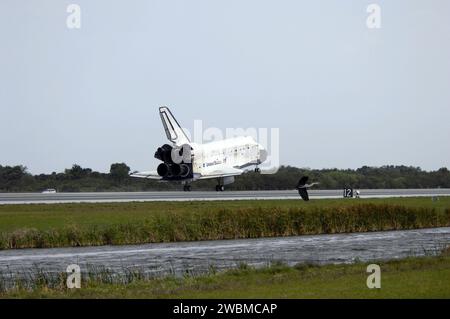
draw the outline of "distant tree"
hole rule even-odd
[[[122,181],[128,177],[130,171],[130,167],[128,166],[124,163],[113,163],[115,164],[111,164],[110,171],[110,175],[114,180],[118,181]]]
[[[301,176],[309,176],[309,180],[321,183],[315,188],[328,189],[340,189],[345,186],[364,189],[389,188],[432,188],[437,187],[450,188],[450,171],[444,167],[434,171],[424,171],[418,167],[386,165],[379,167],[364,166],[355,170],[349,169],[316,169],[298,168],[290,166],[281,166],[277,172],[269,175],[250,172],[237,177],[235,183],[226,186],[231,190],[248,190],[293,189]],[[115,163],[111,165],[109,173],[100,173],[76,164],[62,173],[56,172],[45,174],[31,175],[24,166],[0,166],[0,191],[12,192],[39,191],[48,188],[55,188],[62,191],[139,191],[162,190],[180,190],[180,185],[176,183],[160,183],[154,180],[134,178],[128,178],[130,168],[124,163]],[[195,189],[202,190],[213,190],[215,185],[215,180],[201,180],[194,184]]]
[[[2,176],[7,182],[19,180],[27,174],[26,172],[27,168],[26,167],[21,165],[16,165],[18,166],[9,167],[11,166],[2,167]]]
[[[88,176],[91,172],[92,174],[92,169],[88,168],[83,168],[79,165],[78,164],[74,164],[71,169],[67,169],[65,170],[65,174],[72,179],[79,179]]]
[[[22,182],[26,182],[29,184],[33,184],[33,178],[31,174],[27,173],[27,168],[21,165],[13,166],[0,166],[0,190],[11,191],[15,191],[22,188]],[[27,189],[24,186],[23,189]]]

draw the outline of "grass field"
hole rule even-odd
[[[101,245],[108,244],[133,244],[155,242],[265,237],[294,235],[404,229],[445,226],[450,226],[450,197],[443,197],[438,201],[433,201],[429,198],[414,198],[362,199],[356,200],[332,199],[314,200],[307,202],[296,200],[279,200],[217,201],[121,203],[0,205],[0,249],[17,248]]]
[[[33,290],[18,289],[0,293],[0,297],[5,298],[450,298],[450,256],[413,258],[395,261],[377,262],[381,268],[381,289],[368,289],[366,285],[367,275],[366,270],[367,264],[359,263],[348,265],[331,265],[323,266],[299,265],[292,267],[276,264],[270,267],[259,269],[255,269],[243,266],[238,269],[217,273],[212,273],[195,277],[189,276],[182,278],[171,277],[156,279],[137,279],[128,284],[105,283],[94,281],[82,284],[81,289],[51,288],[44,285]]]
[[[439,201],[434,202],[428,197],[421,197],[409,198],[365,199],[322,199],[306,202],[299,200],[252,200],[218,201],[167,202],[143,202],[121,203],[85,203],[63,204],[35,204],[13,205],[0,205],[0,231],[10,231],[25,228],[32,228],[43,230],[58,228],[73,224],[79,225],[106,224],[113,224],[144,220],[152,215],[160,213],[188,213],[193,212],[206,213],[223,209],[264,208],[277,208],[281,209],[300,208],[334,208],[351,206],[356,203],[389,204],[415,208],[419,207],[434,208],[441,210],[450,208],[450,197],[441,197]]]

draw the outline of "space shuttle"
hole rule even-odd
[[[254,172],[260,172],[259,165],[267,159],[267,151],[250,136],[237,137],[201,144],[191,142],[168,107],[164,106],[159,108],[160,117],[169,143],[163,145],[157,148],[154,157],[162,162],[157,167],[156,171],[134,172],[130,175],[131,177],[155,179],[156,180],[172,182],[179,182],[184,185],[183,191],[191,191],[191,183],[197,180],[208,179],[217,179],[216,191],[224,191],[226,185],[233,183],[236,176],[243,174],[250,167],[254,166]]]

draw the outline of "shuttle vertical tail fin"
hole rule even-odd
[[[180,146],[187,143],[191,143],[189,139],[175,118],[172,114],[168,107],[163,106],[159,108],[161,118],[168,140],[174,143],[175,145]]]

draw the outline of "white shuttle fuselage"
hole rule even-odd
[[[136,172],[130,175],[136,177],[156,179],[163,181],[180,181],[185,185],[184,190],[190,191],[190,182],[200,179],[216,178],[218,182],[216,190],[224,190],[224,185],[234,182],[234,176],[240,175],[244,172],[244,168],[251,166],[256,166],[255,171],[259,171],[257,166],[266,160],[267,156],[266,150],[250,136],[236,137],[202,144],[192,143],[188,138],[170,111],[167,107],[160,107],[160,113],[161,119],[168,139],[172,145],[166,144],[158,148],[154,157],[162,161],[159,165],[156,171],[144,172]]]

